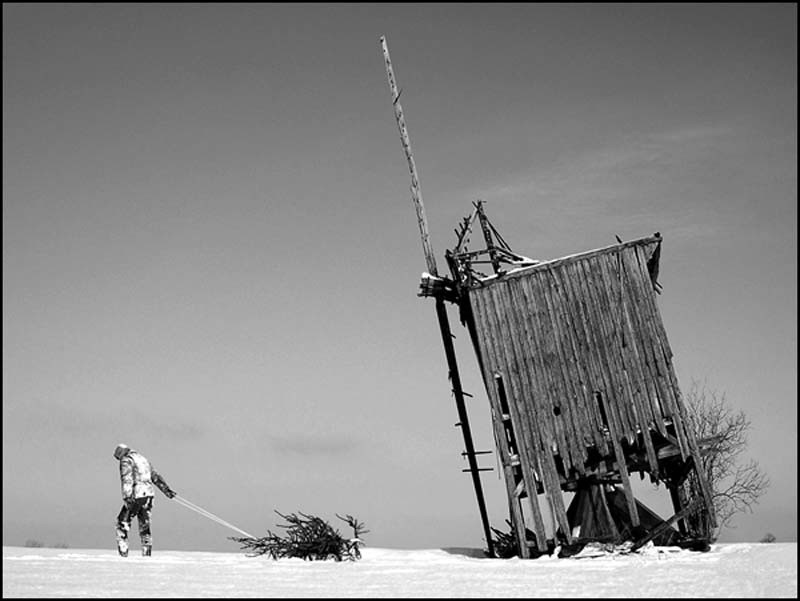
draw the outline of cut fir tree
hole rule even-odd
[[[230,539],[240,543],[250,556],[269,555],[272,559],[287,558],[301,558],[308,561],[332,559],[336,561],[348,560],[353,561],[361,558],[359,546],[364,544],[360,537],[369,531],[365,529],[365,525],[350,515],[343,517],[336,513],[336,517],[348,524],[353,530],[353,538],[346,538],[326,521],[319,517],[298,512],[285,515],[275,510],[277,514],[288,523],[277,526],[286,530],[286,536],[280,536],[268,530],[266,535],[260,538],[242,537],[230,537]]]

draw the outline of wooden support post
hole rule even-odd
[[[634,528],[640,526],[640,519],[635,498],[633,494],[628,471],[626,464],[626,457],[618,440],[615,437],[612,441],[616,457],[616,462],[618,467],[623,489],[627,504],[631,523]]]
[[[472,436],[459,374],[451,332],[444,299],[441,295],[436,297],[436,309],[449,370],[449,375],[452,385],[460,423],[465,445],[465,449],[476,495],[488,550],[490,556],[494,556],[494,546],[480,478]]]
[[[643,546],[648,542],[658,536],[669,528],[671,524],[677,520],[681,520],[699,508],[700,505],[703,501],[702,497],[698,497],[679,512],[655,528],[646,536],[638,541],[631,547],[630,552],[634,552]]]
[[[668,485],[668,488],[673,506],[674,511],[677,513],[681,512],[682,506],[681,496],[679,491],[680,485],[676,484]],[[687,536],[687,529],[685,521],[682,519],[678,521],[679,531],[682,536]]]
[[[501,269],[491,232],[483,208],[483,202],[479,200],[475,205],[478,217],[484,237],[485,242],[492,266],[495,274],[499,274]]]
[[[620,535],[609,509],[608,502],[605,490],[605,485],[601,483],[595,486],[596,490],[599,494],[597,495],[596,500],[599,500],[600,510],[602,513],[602,517],[608,525],[610,531],[615,543],[620,539]]]

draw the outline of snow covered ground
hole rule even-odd
[[[706,554],[670,548],[645,547],[637,554],[561,559],[552,556],[533,560],[483,558],[476,549],[448,549],[405,550],[365,547],[360,562],[307,562],[297,559],[272,560],[265,557],[249,557],[243,553],[197,552],[156,550],[151,558],[140,557],[135,546],[128,558],[119,558],[114,550],[3,547],[3,597],[443,597],[797,597],[797,543],[732,543],[715,545]]]

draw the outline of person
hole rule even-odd
[[[128,557],[128,536],[133,518],[137,518],[143,556],[152,556],[152,540],[150,520],[154,496],[154,485],[171,500],[177,495],[169,486],[162,476],[155,470],[147,458],[124,443],[119,443],[114,451],[114,457],[119,460],[123,505],[117,517],[116,526],[116,534],[119,556]]]

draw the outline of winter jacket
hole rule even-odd
[[[147,458],[131,448],[120,460],[120,474],[123,499],[130,499],[154,496],[154,484],[164,493],[172,492],[164,479],[155,470]]]

